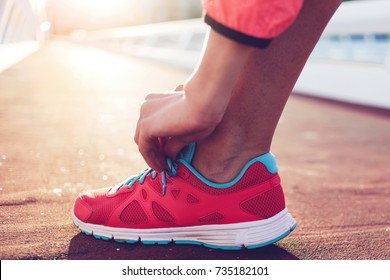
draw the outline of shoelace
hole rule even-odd
[[[121,183],[117,186],[117,190],[115,191],[119,191],[122,187],[126,186],[130,189],[138,180],[142,186],[147,176],[148,176],[150,173],[153,180],[157,177],[158,172],[150,168],[143,171],[138,175],[132,176]],[[171,158],[167,157],[166,160],[167,161],[168,169],[162,171],[162,184],[163,186],[162,191],[162,195],[165,196],[167,188],[167,182],[166,178],[167,174],[171,177],[172,177],[176,176],[177,170],[177,164],[176,162],[171,160]]]

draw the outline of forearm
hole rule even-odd
[[[233,88],[242,69],[252,49],[251,47],[235,42],[211,30],[209,34],[205,48],[202,55],[201,62],[187,81],[184,86],[184,92],[190,104],[194,105],[194,111],[198,112],[201,119],[206,119],[206,121],[219,122],[221,119],[229,102]]]

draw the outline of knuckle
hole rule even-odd
[[[148,95],[147,93],[144,100],[147,101],[152,98],[153,94],[152,93],[148,93]]]
[[[140,108],[141,116],[142,114],[143,113],[147,110],[148,105],[147,101],[145,101],[141,104]]]

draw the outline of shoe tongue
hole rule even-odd
[[[177,157],[177,160],[181,159],[185,161],[190,164],[191,164],[195,151],[196,145],[195,143],[191,143],[183,148],[179,153]]]

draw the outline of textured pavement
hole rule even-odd
[[[146,93],[171,89],[185,80],[190,73],[161,64],[61,42],[50,42],[36,53],[0,74],[0,259],[337,259],[390,259],[390,113],[294,95],[289,101],[276,133],[272,149],[277,158],[289,209],[299,224],[291,235],[274,245],[252,250],[232,251],[221,251],[193,245],[134,245],[98,240],[80,233],[72,224],[70,212],[74,200],[78,193],[84,190],[112,185],[146,167],[132,139],[140,105]]]

